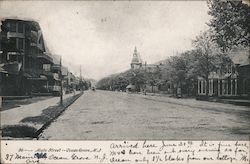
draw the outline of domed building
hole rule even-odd
[[[131,69],[138,69],[142,67],[142,61],[140,56],[138,52],[137,51],[136,47],[135,47],[132,60],[131,63]]]

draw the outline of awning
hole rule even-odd
[[[125,88],[128,89],[134,89],[136,87],[133,85],[129,85]]]
[[[44,53],[45,54],[39,54],[37,57],[41,59],[43,59],[50,62],[51,64],[53,61],[52,57]]]

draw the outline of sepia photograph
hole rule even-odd
[[[250,33],[250,3],[246,0],[236,0],[178,1],[170,0],[168,1],[0,1],[0,42],[0,94],[1,140],[49,140],[53,141],[84,140],[174,140],[212,140],[249,141],[250,133]]]

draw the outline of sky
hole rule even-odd
[[[0,1],[0,19],[8,17],[15,17],[35,20],[40,24],[46,44],[52,54],[58,55],[62,56],[62,61],[74,74],[79,75],[81,65],[83,77],[89,78],[93,78],[97,80],[108,75],[125,71],[130,68],[130,65],[135,45],[143,61],[149,63],[153,63],[166,58],[175,54],[192,48],[192,40],[202,31],[208,29],[207,23],[211,18],[207,13],[208,10],[206,1],[137,1],[133,2],[129,1],[106,1],[104,2],[98,1],[6,1]]]

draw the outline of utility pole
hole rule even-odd
[[[83,92],[83,82],[82,77],[81,64],[80,66],[80,80],[81,88],[81,92]]]
[[[60,104],[62,107],[63,103],[63,84],[62,79],[63,81],[62,74],[62,57],[60,57]]]
[[[82,77],[81,68],[81,64],[80,66],[80,79],[82,82]]]

